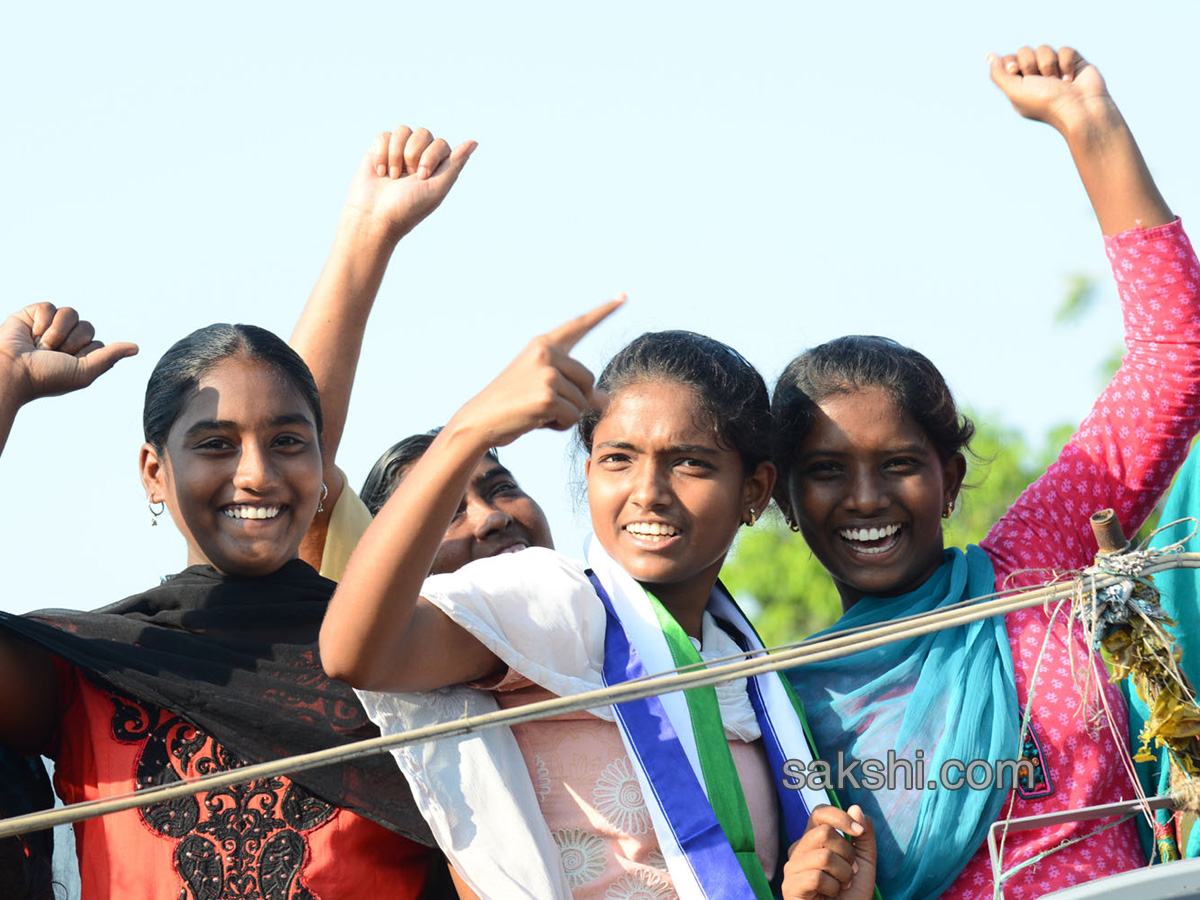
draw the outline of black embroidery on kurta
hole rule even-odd
[[[1017,780],[1017,791],[1019,796],[1026,800],[1040,799],[1053,795],[1055,791],[1054,785],[1046,763],[1045,752],[1032,722],[1028,722],[1028,729],[1024,734],[1021,759],[1029,762],[1032,773],[1020,776]]]
[[[173,861],[183,884],[178,900],[317,900],[299,876],[308,851],[303,833],[329,821],[337,809],[283,778],[269,778],[158,803],[139,810],[144,823],[163,838],[177,841]],[[135,776],[138,789],[178,782],[189,777],[240,768],[246,762],[180,717],[127,699],[113,696],[112,737],[125,743],[141,743]]]

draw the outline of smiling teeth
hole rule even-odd
[[[860,542],[877,540],[889,537],[899,532],[901,525],[893,524],[880,528],[860,528],[844,529],[839,532],[840,536],[847,540]]]
[[[661,541],[669,537],[679,534],[679,530],[673,526],[667,524],[654,522],[640,522],[626,525],[625,530],[637,537],[655,542]]]
[[[223,512],[227,517],[238,519],[271,519],[276,517],[280,511],[280,507],[268,507],[238,506],[224,509]]]

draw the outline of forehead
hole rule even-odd
[[[616,442],[641,443],[681,443],[718,445],[718,435],[716,425],[695,388],[671,380],[633,381],[611,397],[608,408],[596,427],[593,436],[594,443]]]
[[[802,443],[803,450],[829,446],[849,448],[925,444],[926,436],[918,424],[898,405],[890,392],[885,387],[872,386],[853,391],[834,394],[820,402],[814,414],[812,424]]]
[[[489,456],[485,455],[476,467],[473,473],[472,480],[477,481],[485,480],[498,475],[502,475],[511,477],[511,472],[497,460]]]
[[[230,422],[249,427],[286,418],[290,419],[303,418],[315,427],[315,417],[307,400],[298,387],[275,366],[242,356],[234,356],[216,363],[198,379],[196,389],[185,403],[171,429],[172,434],[186,430],[197,422],[208,421]]]

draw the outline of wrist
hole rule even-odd
[[[1108,146],[1115,136],[1128,134],[1128,128],[1122,115],[1111,97],[1105,96],[1074,105],[1055,118],[1053,124],[1066,140],[1072,151],[1077,155]]]
[[[476,465],[480,457],[497,445],[497,436],[483,423],[472,421],[470,414],[470,403],[454,414],[438,434],[431,448],[440,447],[441,451],[461,459],[469,461],[472,468]]]
[[[385,222],[369,211],[347,202],[340,216],[337,231],[337,241],[347,242],[362,250],[375,253],[384,253],[389,256],[399,242],[410,229],[397,226],[393,223]]]
[[[38,398],[28,377],[20,367],[14,367],[11,373],[5,372],[4,377],[0,379],[0,416],[4,416],[11,421],[22,407]]]
[[[0,390],[0,447],[1,449],[19,411],[26,401],[20,401],[9,392]]]

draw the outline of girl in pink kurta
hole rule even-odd
[[[835,629],[869,623],[1004,588],[1033,586],[1046,580],[1046,570],[1071,571],[1090,564],[1096,551],[1087,516],[1108,506],[1116,510],[1126,534],[1134,533],[1170,481],[1200,424],[1200,267],[1181,226],[1164,204],[1098,72],[1072,50],[1041,48],[991,60],[993,78],[1022,115],[1050,123],[1066,137],[1102,227],[1123,304],[1128,354],[1116,376],[1053,467],[1025,492],[977,549],[943,551],[941,519],[951,515],[966,468],[962,452],[974,428],[958,414],[940,373],[921,355],[880,338],[841,338],[800,356],[781,377],[773,403],[781,429],[778,501],[837,583],[846,613]],[[1037,608],[904,644],[873,657],[874,651],[791,673],[802,696],[820,756],[872,757],[885,747],[947,759],[1031,759],[1038,768],[1013,791],[932,790],[864,792],[880,833],[880,884],[884,897],[991,897],[994,879],[984,837],[992,821],[1130,799],[1135,791],[1119,758],[1126,753],[1127,712],[1121,695],[1078,630],[1069,633],[1065,614]],[[1133,822],[1127,822],[1055,851],[1004,881],[1004,897],[1021,900],[1144,863]],[[1010,834],[1004,844],[1003,867],[1007,870],[1109,823],[1087,822]],[[1025,708],[1032,710],[1029,731],[1019,728]],[[1111,711],[1111,721],[1097,725],[1102,705]],[[1087,697],[1081,704],[1079,685],[1091,677]]]

